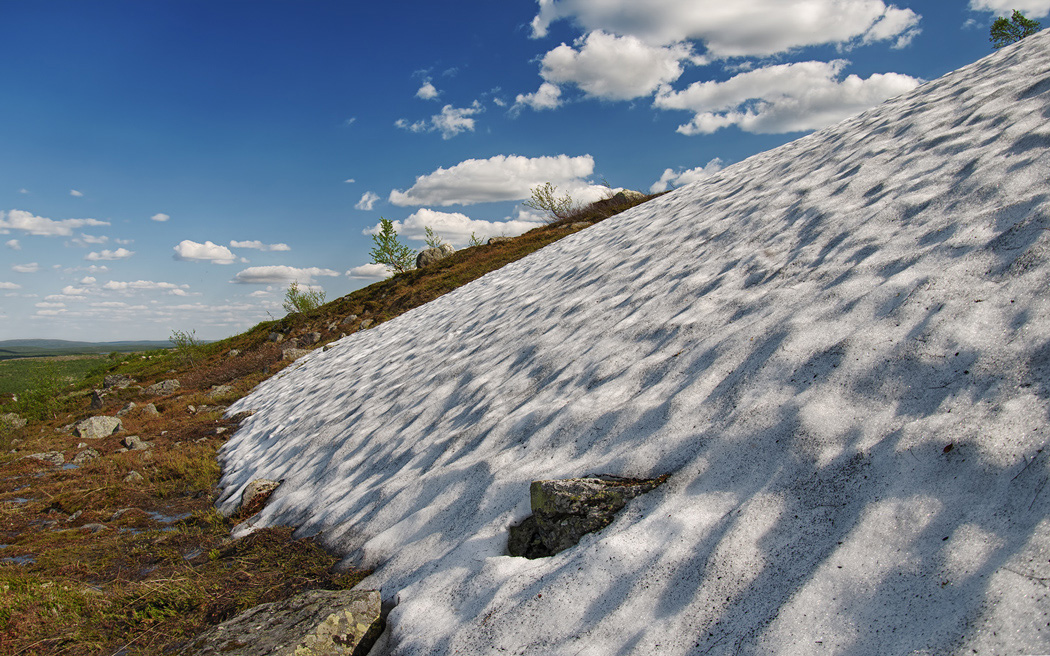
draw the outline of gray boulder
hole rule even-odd
[[[123,374],[112,374],[104,377],[103,382],[103,389],[107,391],[113,389],[123,389],[135,382],[131,377]]]
[[[147,450],[152,448],[152,443],[143,440],[137,436],[128,436],[121,442],[130,450]]]
[[[382,630],[380,593],[374,590],[313,590],[282,601],[259,605],[203,633],[179,654],[185,656],[365,656],[372,647]]]
[[[168,379],[149,386],[145,389],[145,393],[152,395],[169,395],[180,389],[180,384],[178,380],[174,379]]]
[[[309,349],[291,348],[282,350],[282,359],[287,360],[295,360],[311,352]]]
[[[284,340],[284,334],[277,332],[271,332],[268,336],[268,340],[275,343],[279,343]]]
[[[89,409],[95,410],[103,408],[104,403],[104,394],[103,390],[96,389],[92,391]]]
[[[82,465],[100,456],[99,452],[93,449],[87,449],[82,451],[75,456],[72,462],[77,465]]]
[[[124,417],[138,406],[133,402],[129,402],[116,413],[116,417]]]
[[[492,237],[488,240],[487,244],[491,245],[501,243],[512,241],[510,237],[500,236],[495,236],[497,237]]]
[[[442,244],[440,247],[428,248],[421,251],[417,256],[416,267],[423,268],[443,259],[455,253],[455,249],[450,244]]]
[[[615,477],[535,481],[530,486],[531,506],[534,514],[517,526],[511,528],[508,549],[509,555],[535,558],[553,555],[577,544],[583,535],[602,529],[609,524],[630,499],[653,489],[664,482],[665,477],[654,479],[628,479]]]
[[[15,413],[5,413],[0,415],[0,429],[7,429],[12,430],[24,427],[28,424],[26,419]]]
[[[303,344],[310,345],[316,344],[320,341],[322,336],[320,332],[314,331],[308,333],[302,338]]]
[[[229,394],[233,390],[233,386],[223,384],[214,386],[206,394],[206,398],[213,399]]]
[[[355,314],[350,314],[344,318],[341,322],[344,325],[350,324],[357,320],[358,316]]]
[[[611,200],[618,204],[623,204],[643,199],[647,196],[640,192],[628,189],[625,189],[614,194]]]
[[[144,480],[144,478],[139,472],[132,470],[123,478],[123,482],[131,484],[140,482]]]
[[[364,319],[360,324],[360,329],[366,329],[370,327],[373,323],[373,319]]]
[[[123,429],[120,418],[105,416],[95,416],[84,420],[76,424],[74,431],[75,435],[84,439],[99,439],[107,437]]]
[[[159,416],[160,412],[158,411],[156,407],[152,402],[143,407],[143,414],[154,416]]]

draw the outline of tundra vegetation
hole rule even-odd
[[[198,633],[256,604],[281,600],[311,589],[351,588],[368,574],[365,570],[334,568],[339,559],[309,538],[296,539],[293,527],[269,527],[238,540],[231,539],[229,530],[247,514],[223,517],[214,510],[219,472],[216,452],[243,418],[224,416],[225,407],[289,364],[273,334],[291,338],[320,332],[316,348],[361,328],[363,322],[382,323],[574,232],[572,222],[599,222],[648,198],[598,202],[513,239],[489,245],[473,244],[423,270],[409,270],[327,303],[295,305],[283,319],[263,322],[241,334],[211,344],[198,341],[193,331],[172,333],[172,348],[92,359],[73,375],[55,367],[53,372],[12,379],[22,382],[0,399],[0,416],[16,412],[30,421],[22,427],[0,421],[0,654],[137,655],[173,653]],[[122,414],[123,430],[107,438],[86,440],[73,434],[75,424],[89,416]],[[179,389],[155,396],[143,394],[148,385],[172,378],[180,381]],[[106,377],[119,374],[135,382],[104,388]],[[149,448],[125,449],[132,435],[149,444]],[[101,408],[91,409],[92,396],[101,396]],[[34,362],[17,361],[9,364],[26,367]]]

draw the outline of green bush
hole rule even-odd
[[[579,205],[567,194],[561,197],[557,196],[557,187],[548,182],[541,186],[534,187],[531,191],[531,199],[523,202],[525,206],[542,211],[546,214],[549,223],[569,217],[579,209]]]
[[[188,332],[173,329],[169,339],[173,345],[176,356],[184,365],[194,365],[200,357],[203,343],[195,337],[195,329]]]
[[[296,313],[305,313],[315,309],[323,304],[325,300],[325,292],[321,290],[300,289],[298,282],[296,281],[291,283],[285,294],[285,300],[283,306],[286,312],[291,314]]]

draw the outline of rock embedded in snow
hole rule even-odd
[[[275,490],[281,485],[281,481],[262,479],[258,479],[250,482],[245,488],[242,494],[240,503],[236,509],[236,513],[244,518],[255,514],[261,510]]]
[[[202,634],[180,653],[185,656],[365,656],[381,633],[381,596],[376,590],[313,590],[285,600],[256,606]]]
[[[364,582],[392,603],[383,656],[492,654],[744,655],[777,654],[1049,654],[1050,438],[1050,32],[1044,31],[833,127],[743,161],[565,238],[378,327],[349,336],[335,350],[314,352],[228,409],[258,411],[223,447],[222,509],[236,505],[243,485],[256,478],[286,479],[279,494],[240,532],[270,525],[292,524],[374,573]],[[530,513],[522,492],[532,481],[567,477],[608,470],[639,478],[672,473],[660,492],[635,498],[598,536],[545,560],[506,557],[506,527]]]
[[[666,479],[637,480],[606,477],[535,481],[530,486],[530,499],[533,515],[517,526],[511,528],[508,549],[510,555],[534,558],[550,556],[576,545],[584,535],[601,530],[612,522],[615,516],[632,498],[655,489]]]
[[[84,420],[76,424],[74,431],[75,435],[84,439],[101,439],[120,431],[124,429],[120,418],[107,416],[95,416]]]

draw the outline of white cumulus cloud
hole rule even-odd
[[[649,46],[633,35],[622,37],[600,31],[594,31],[575,41],[574,47],[563,44],[548,52],[542,59],[541,75],[547,82],[561,84],[574,84],[591,96],[612,100],[626,100],[649,95],[661,86],[677,80],[683,71],[680,61],[693,55],[691,48],[683,43],[670,46]]]
[[[21,245],[18,239],[11,239],[4,243],[6,247],[12,250],[21,250]]]
[[[757,133],[778,133],[819,129],[916,87],[921,80],[897,73],[875,74],[865,80],[853,74],[839,80],[840,73],[849,62],[841,59],[830,62],[810,61],[770,66],[741,73],[725,81],[698,82],[681,91],[664,90],[656,96],[655,106],[664,109],[690,110],[696,113],[692,121],[679,127],[678,132],[689,135],[713,132],[721,128],[735,125],[745,131]]]
[[[483,111],[482,105],[476,99],[470,107],[456,108],[451,105],[445,105],[439,114],[433,115],[429,121],[419,121],[411,123],[404,119],[399,119],[394,123],[398,127],[413,132],[440,132],[443,139],[449,139],[463,132],[475,130],[475,120],[473,116]]]
[[[237,260],[236,256],[227,247],[207,241],[203,244],[188,240],[184,240],[174,247],[175,254],[174,259],[182,261],[200,261],[218,264],[231,264]]]
[[[527,94],[517,94],[514,105],[511,112],[514,113],[522,107],[529,107],[537,111],[553,109],[562,106],[561,93],[561,89],[556,85],[549,82],[545,82],[540,85],[539,89],[535,92]]]
[[[69,192],[71,196],[76,197],[83,197],[84,195],[83,193],[77,190],[73,189],[72,188]]]
[[[917,28],[921,16],[911,10],[885,4],[882,0],[692,0],[654,0],[650,2],[629,0],[539,0],[539,11],[532,23],[534,37],[544,37],[551,22],[564,19],[571,20],[586,32],[598,30],[623,36],[634,36],[651,45],[668,45],[694,40],[703,42],[712,57],[767,56],[806,46],[826,44],[847,44],[859,40],[877,40],[898,38]],[[1046,0],[1026,0],[1033,3]]]
[[[236,241],[230,240],[230,247],[237,248],[244,248],[269,252],[284,251],[290,251],[291,247],[284,243],[266,244],[258,240],[244,241]]]
[[[1029,18],[1047,16],[1050,12],[1050,0],[970,0],[969,9],[977,11],[989,11],[994,12],[998,15],[1009,16],[1013,10],[1018,10]]]
[[[0,281],[0,289],[13,290],[20,289],[22,286],[15,283],[10,282]]]
[[[455,246],[463,246],[469,243],[472,234],[478,239],[483,241],[494,236],[517,236],[545,223],[541,218],[527,215],[523,218],[513,219],[508,218],[502,221],[492,221],[473,219],[461,213],[442,212],[426,208],[422,208],[402,221],[393,221],[394,229],[407,238],[422,241],[426,238],[426,227],[431,228],[435,234]],[[381,226],[377,225],[364,230],[364,234],[378,234]]]
[[[302,268],[280,265],[250,267],[237,273],[232,282],[243,284],[279,284],[284,285],[293,282],[298,282],[302,284],[311,284],[314,277],[324,276],[331,277],[340,275],[337,271],[316,267]]]
[[[156,222],[165,222],[170,220],[170,216],[164,213],[158,213],[151,216],[150,219]]]
[[[143,280],[135,281],[110,281],[102,285],[103,289],[122,292],[147,291],[164,291],[174,295],[184,295],[184,291],[189,285],[178,285],[173,283]],[[84,290],[78,290],[68,287],[62,291],[65,295],[69,289],[74,292],[84,293]]]
[[[500,155],[485,159],[468,159],[448,168],[439,168],[430,174],[416,177],[415,184],[406,191],[392,190],[389,201],[398,206],[440,205],[445,206],[528,199],[533,187],[550,182],[584,203],[601,197],[606,189],[586,183],[586,178],[594,172],[594,159],[589,155],[571,157],[564,155],[529,158],[515,155]]]
[[[19,230],[31,235],[46,236],[72,236],[73,230],[88,226],[109,226],[109,222],[92,219],[74,219],[54,220],[34,215],[29,212],[21,210],[12,210],[7,212],[0,211],[0,234],[4,234],[12,230]]]
[[[419,98],[429,100],[435,99],[441,94],[430,81],[426,81],[416,92],[416,96]]]
[[[376,203],[380,198],[377,194],[371,191],[366,191],[362,196],[359,202],[354,205],[355,209],[367,211],[371,211]]]
[[[347,271],[345,275],[354,279],[380,280],[391,276],[393,272],[386,266],[379,264],[370,263],[353,268]]]
[[[10,268],[14,271],[18,273],[26,273],[26,274],[39,272],[41,266],[35,262],[31,263],[14,265]]]
[[[714,158],[704,166],[695,168],[676,171],[670,168],[665,169],[659,180],[650,187],[650,193],[658,193],[667,190],[672,185],[676,187],[681,186],[707,178],[722,169],[723,161],[719,158]]]
[[[90,261],[107,261],[127,259],[134,255],[134,252],[121,247],[113,251],[107,249],[100,252],[92,252],[85,256],[84,259]]]

